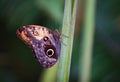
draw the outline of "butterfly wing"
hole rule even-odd
[[[53,31],[45,27],[36,25],[28,25],[26,26],[20,27],[17,31],[17,33],[18,37],[33,50],[35,58],[36,58],[43,67],[47,68],[52,66],[57,62],[60,52],[61,43],[60,40],[60,35],[58,31],[57,30]]]

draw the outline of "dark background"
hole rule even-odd
[[[57,29],[61,30],[63,13],[64,5],[64,0],[12,0],[0,0],[0,82],[38,82],[38,79],[40,79],[41,75],[44,70],[34,58],[31,49],[26,46],[16,35],[16,31],[19,27],[24,25],[35,24],[44,26],[53,29]],[[93,54],[92,65],[91,82],[120,82],[120,0],[96,0],[97,2],[96,7],[95,32],[94,41]],[[70,76],[70,81],[72,82],[76,82],[78,78],[78,64],[79,52],[77,51],[81,50],[81,40],[83,25],[83,20],[84,12],[83,14],[84,8],[82,4],[81,8],[79,5],[76,23],[76,28],[75,35],[73,52],[71,69]]]
[[[16,31],[20,26],[32,24],[40,25],[45,26],[52,29],[59,29],[62,21],[63,8],[63,1],[57,0],[51,0],[50,2],[47,0],[25,0],[0,0],[0,40],[0,82],[38,82],[39,77],[43,71],[43,69],[39,64],[34,58],[32,52],[32,50],[25,45],[16,35]]]

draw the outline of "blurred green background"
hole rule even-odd
[[[58,29],[61,31],[62,20],[64,8],[64,0],[0,0],[0,53],[0,82],[38,82],[44,70],[34,58],[31,49],[26,46],[22,41],[17,38],[16,33],[17,28],[21,26],[31,24],[35,24],[45,26],[52,29]],[[97,0],[96,7],[95,34],[94,41],[92,65],[91,82],[120,82],[120,0]],[[81,47],[81,41],[83,25],[84,9],[84,1],[79,3],[78,8],[79,6],[78,10],[76,22],[76,27],[73,51],[70,76],[70,82],[74,82],[78,81],[78,70],[79,72],[78,65],[79,51]]]

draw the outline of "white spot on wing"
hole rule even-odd
[[[45,27],[35,26],[35,30],[29,29],[28,27],[28,30],[36,39],[41,40],[43,37],[48,36],[49,36],[48,28],[47,30]],[[34,34],[36,31],[38,34],[36,37]],[[45,30],[42,29],[43,27],[44,29]],[[33,33],[33,31],[34,31],[34,32]]]

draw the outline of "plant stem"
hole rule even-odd
[[[70,67],[71,62],[72,50],[73,42],[74,34],[74,30],[75,24],[76,14],[77,0],[74,1],[74,5],[72,10],[72,0],[65,0],[64,16],[63,20],[62,33],[63,37],[62,35],[62,40],[63,44],[61,46],[61,53],[59,63],[58,71],[58,75],[57,82],[67,82],[69,81]],[[73,13],[72,11],[73,9]],[[71,14],[72,12],[72,16]]]
[[[78,81],[83,82],[89,82],[90,80],[90,75],[91,67],[92,53],[93,44],[94,32],[94,27],[95,17],[94,19],[95,15],[95,0],[86,0],[85,14],[84,21],[84,30],[82,48],[83,49],[82,52],[82,62],[80,63],[81,65],[80,64],[81,68],[81,71],[79,75],[81,76],[81,79]]]
[[[46,69],[45,68],[42,74],[39,79],[39,82],[55,82],[57,73],[58,65],[58,63],[56,63],[53,67]]]

